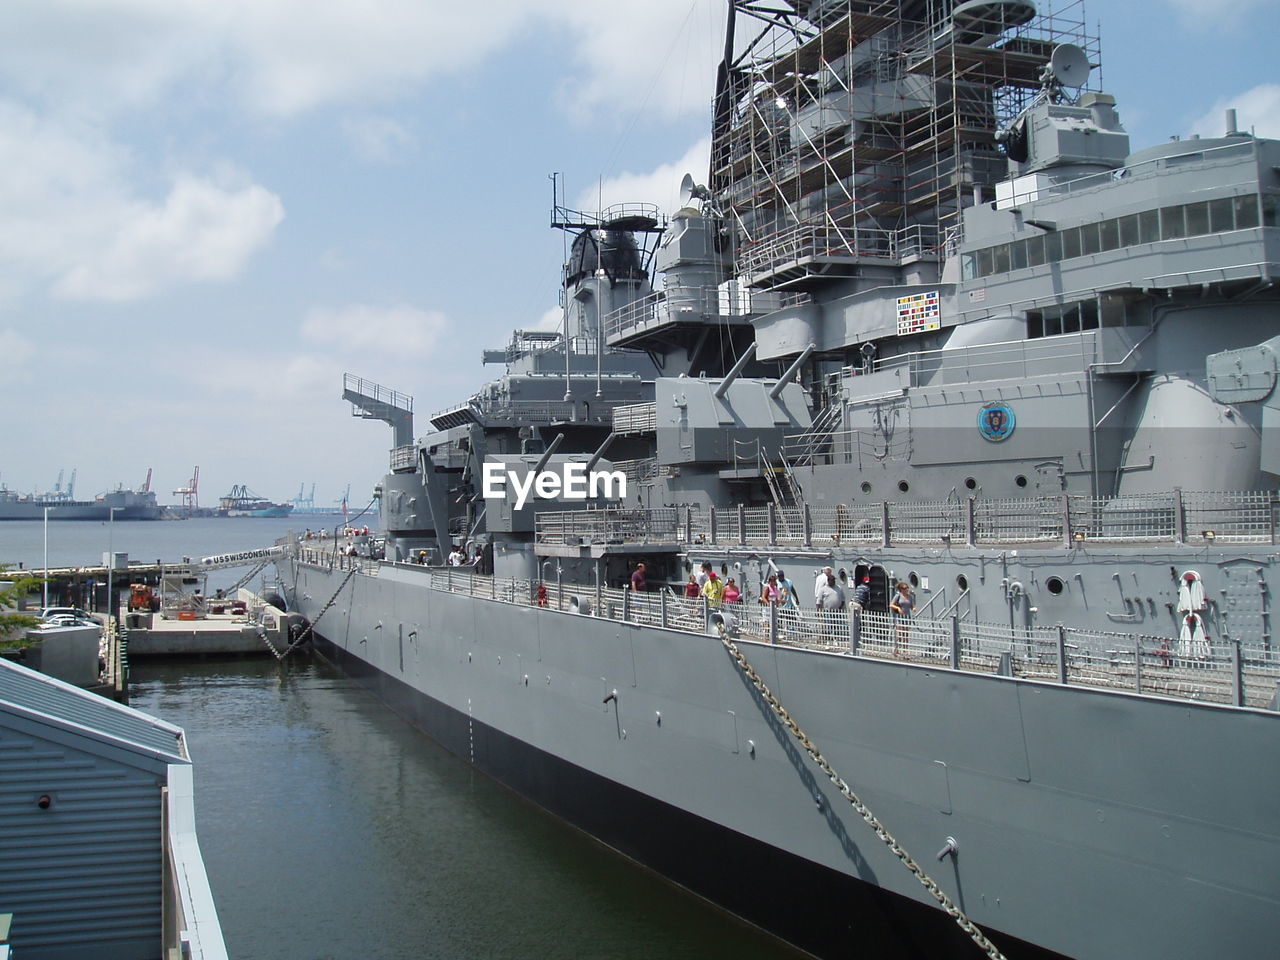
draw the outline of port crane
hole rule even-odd
[[[140,490],[141,493],[146,493],[150,492],[153,473],[153,468],[149,467],[147,473],[145,481]]]
[[[193,475],[186,485],[173,491],[173,495],[182,497],[181,505],[189,512],[193,512],[199,509],[198,498],[198,482],[200,469],[198,465],[194,469]]]

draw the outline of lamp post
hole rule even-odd
[[[108,616],[114,621],[116,613],[114,602],[113,585],[114,557],[113,542],[114,514],[123,507],[113,506],[109,508],[109,534],[107,564],[107,596]]]
[[[48,529],[49,507],[45,506],[43,509],[43,528],[44,564],[42,591],[42,608],[48,608],[48,570],[49,566],[48,557]]]

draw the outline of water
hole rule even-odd
[[[326,526],[330,533],[344,523],[341,517],[332,515],[302,515],[282,518],[196,518],[174,521],[122,521],[112,524],[94,521],[51,521],[48,525],[48,558],[50,567],[102,564],[103,554],[110,550],[128,553],[131,560],[177,562],[184,556],[194,558],[267,546],[290,531],[300,534],[307,527],[317,531]],[[38,568],[44,565],[44,524],[41,520],[0,522],[0,563]],[[358,522],[369,525],[372,518],[365,516]]]
[[[785,958],[797,956],[772,940],[617,856],[496,784],[410,727],[360,686],[316,659],[288,663],[251,660],[134,665],[133,706],[185,727],[195,765],[199,839],[231,956],[243,960],[320,960],[355,957],[447,960],[555,958]]]
[[[292,660],[283,667],[266,659],[132,663],[131,705],[184,727],[195,763],[198,834],[230,954],[236,960],[323,960],[345,958],[460,960],[516,958],[775,958],[796,956],[772,940],[603,848],[499,786],[404,723],[370,694],[317,659]],[[340,516],[115,523],[49,523],[50,566],[97,564],[109,545],[134,559],[174,561],[267,546],[286,533],[342,524]],[[43,566],[43,523],[0,522],[0,563]]]

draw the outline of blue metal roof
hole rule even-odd
[[[146,714],[4,659],[0,659],[0,710],[12,710],[65,728],[86,731],[90,736],[151,756],[159,755],[170,762],[188,762],[182,729]]]

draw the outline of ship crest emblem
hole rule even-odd
[[[984,405],[980,410],[978,416],[978,429],[981,435],[988,441],[997,442],[1007,439],[1014,431],[1016,420],[1014,412],[1009,405],[1001,402],[992,402]]]

